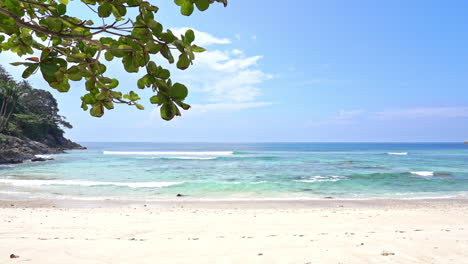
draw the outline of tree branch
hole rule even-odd
[[[43,27],[26,22],[14,14],[5,9],[0,7],[0,13],[13,19],[17,25],[26,28],[51,36],[54,36],[67,39],[83,40],[84,41],[97,46],[102,49],[109,50],[132,51],[132,49],[118,49],[109,47],[104,45],[97,41],[92,39],[92,35],[99,33],[100,31],[96,32],[89,36],[85,35],[69,34],[65,34],[58,32],[53,31]]]

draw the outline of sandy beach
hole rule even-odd
[[[94,203],[87,202],[61,203],[50,201],[22,202],[2,201],[0,211],[0,263],[466,263],[468,256],[468,199],[435,199],[431,200],[387,200],[349,201],[330,200],[308,201],[220,202],[112,203],[108,202]],[[20,257],[10,259],[10,253]]]

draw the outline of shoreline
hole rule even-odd
[[[27,208],[124,208],[128,207],[151,208],[172,208],[183,207],[187,208],[226,209],[234,208],[247,209],[270,209],[293,208],[297,209],[330,208],[342,207],[360,209],[358,208],[371,209],[412,208],[445,206],[456,207],[468,207],[468,197],[459,197],[455,198],[394,198],[390,199],[386,198],[354,199],[280,199],[258,199],[238,200],[234,199],[230,200],[198,200],[184,199],[162,200],[158,201],[152,200],[91,200],[57,199],[17,200],[0,199],[0,208],[18,207]]]

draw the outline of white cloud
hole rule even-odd
[[[380,119],[398,119],[405,118],[403,119],[428,118],[461,118],[468,117],[468,107],[461,106],[463,107],[424,107],[404,109],[387,110],[375,113],[375,116]]]
[[[193,105],[191,110],[197,113],[213,112],[214,111],[218,112],[223,111],[236,111],[253,108],[265,106],[273,104],[270,102],[245,102],[243,103],[221,103],[205,104],[201,105],[197,104]]]
[[[421,107],[401,109],[397,109],[378,111],[350,110],[340,110],[334,115],[326,119],[312,120],[305,122],[305,126],[311,127],[326,126],[347,126],[356,124],[361,121],[374,121],[379,120],[383,121],[388,120],[398,120],[421,119],[430,119],[428,120],[436,119],[459,118],[468,118],[468,107],[466,106],[454,107],[450,106],[448,107]]]
[[[356,123],[356,119],[363,115],[365,113],[367,113],[363,110],[341,110],[337,112],[337,113],[330,117],[324,120],[323,119],[317,120],[308,121],[303,124],[307,127],[312,127],[333,126],[347,126],[352,125]]]
[[[207,85],[202,89],[210,94],[209,101],[214,102],[246,102],[253,101],[257,96],[261,95],[261,91],[256,85],[270,78],[270,76],[258,70],[247,70],[243,71],[238,71],[233,74],[226,74],[224,78],[220,79],[214,83]]]
[[[199,46],[206,46],[214,44],[230,44],[231,40],[227,38],[218,38],[208,33],[199,31],[194,29],[191,29],[194,31],[195,35],[195,39],[194,43]],[[171,29],[175,36],[180,37],[180,35],[185,35],[185,32],[190,28],[177,28]]]
[[[187,71],[181,71],[175,70],[171,72],[173,80],[184,83],[190,88],[190,92],[187,102],[192,104],[192,108],[188,111],[184,111],[184,116],[189,117],[199,113],[210,112],[214,113],[229,112],[271,105],[272,103],[258,100],[262,93],[260,86],[266,81],[274,77],[258,68],[258,62],[263,58],[260,55],[248,56],[242,50],[227,46],[224,50],[219,49],[209,50],[197,54],[193,65]],[[212,39],[218,39],[207,33],[195,31],[196,35],[208,36]],[[153,112],[152,117],[160,115],[157,108]],[[195,102],[191,99],[196,97],[201,98]],[[182,32],[186,29],[179,29]]]
[[[246,56],[242,50],[229,48],[228,50],[210,50],[197,54],[193,65],[187,71],[173,71],[174,80],[180,81],[188,85],[193,92],[201,93],[203,96],[202,103],[217,104],[222,103],[227,104],[255,102],[262,93],[259,86],[265,81],[272,78],[273,76],[262,71],[258,66],[258,61],[262,59],[261,55],[251,56]]]
[[[338,111],[338,116],[337,114],[336,119],[343,120],[347,119],[351,119],[357,117],[361,115],[366,112],[363,110],[342,110]]]
[[[234,55],[242,55],[243,53],[244,52],[238,49],[234,49],[230,52]]]

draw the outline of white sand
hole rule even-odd
[[[201,203],[184,206],[184,203],[167,206],[156,206],[130,205],[102,208],[23,208],[11,207],[5,202],[0,210],[0,263],[159,263],[468,263],[468,201],[454,204],[449,201],[432,205],[428,202],[408,204],[404,201],[394,204],[350,205],[338,206],[339,202],[329,203],[322,201],[322,205],[306,206],[285,203],[279,206],[259,206],[251,208],[242,204],[225,204],[221,206],[205,206]],[[9,259],[11,253],[21,256],[16,259]],[[232,206],[239,208],[225,208]]]

